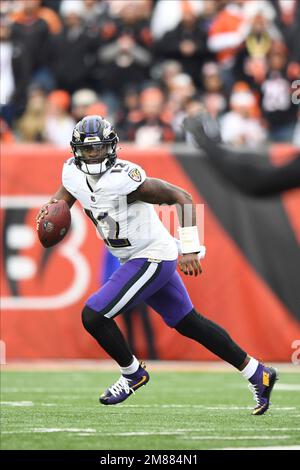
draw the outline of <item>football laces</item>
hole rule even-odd
[[[123,376],[121,376],[119,380],[113,385],[108,389],[112,395],[116,397],[117,396],[123,391],[125,391],[126,394],[130,394],[130,392],[135,393],[134,390],[129,387],[129,383],[130,379],[127,379]]]
[[[254,401],[258,404],[256,405],[261,405],[261,403],[259,395],[259,390],[257,386],[258,385],[249,384],[248,386],[251,391],[252,392]]]

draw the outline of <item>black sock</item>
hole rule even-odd
[[[93,310],[86,306],[84,307],[82,314],[82,321],[85,328],[97,341],[102,348],[118,363],[120,367],[128,367],[133,362],[133,355],[128,346],[122,333],[114,320],[104,316],[100,313]]]
[[[204,346],[219,357],[229,363],[238,368],[242,365],[248,354],[242,350],[230,337],[226,331],[220,326],[199,314],[194,309],[175,326],[176,330],[183,335],[188,337],[196,341]]]

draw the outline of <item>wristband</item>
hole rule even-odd
[[[189,227],[179,227],[178,232],[179,230],[179,236],[181,244],[181,248],[182,254],[197,253],[201,252],[200,251],[201,246],[200,244],[197,226],[193,226]]]

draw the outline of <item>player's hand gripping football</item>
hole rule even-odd
[[[51,204],[56,203],[59,201],[56,199],[52,199],[42,206],[39,212],[36,217],[36,229],[38,232],[39,228],[39,224],[42,218],[44,218],[44,216],[48,214],[48,208]]]
[[[180,270],[186,275],[197,276],[197,275],[202,273],[202,269],[198,254],[194,253],[190,253],[192,254],[185,254],[180,256],[179,265]]]

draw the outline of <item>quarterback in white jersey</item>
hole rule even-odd
[[[221,327],[196,312],[182,280],[176,270],[178,254],[176,242],[160,221],[152,204],[177,204],[180,226],[181,256],[179,262],[180,269],[186,274],[197,276],[202,271],[198,255],[201,249],[196,224],[195,206],[190,195],[184,190],[159,179],[147,178],[142,168],[130,162],[117,159],[116,148],[119,139],[111,124],[100,116],[87,116],[76,124],[70,143],[74,156],[65,163],[63,170],[62,185],[50,201],[42,207],[37,217],[38,224],[47,212],[48,206],[63,198],[70,207],[78,200],[99,231],[109,250],[123,262],[104,285],[88,298],[82,312],[82,322],[87,331],[96,339],[98,343],[120,366],[121,378],[103,392],[99,401],[105,405],[113,405],[124,401],[139,388],[150,380],[144,365],[134,357],[114,319],[118,315],[142,302],[146,303],[162,316],[167,325],[175,329],[181,334],[198,342],[241,371],[251,382],[257,402],[253,414],[262,414],[269,408],[269,399],[276,377],[276,372],[271,368],[266,368],[240,348]]]
[[[135,191],[146,179],[146,174],[141,167],[128,161],[116,159],[114,163],[101,177],[85,174],[76,167],[74,158],[70,158],[63,167],[62,181],[64,188],[80,202],[86,213],[90,217],[97,227],[100,235],[113,255],[119,258],[122,263],[134,258],[152,258],[160,260],[175,260],[178,255],[177,244],[160,220],[152,204],[137,200],[128,205],[127,195]]]

